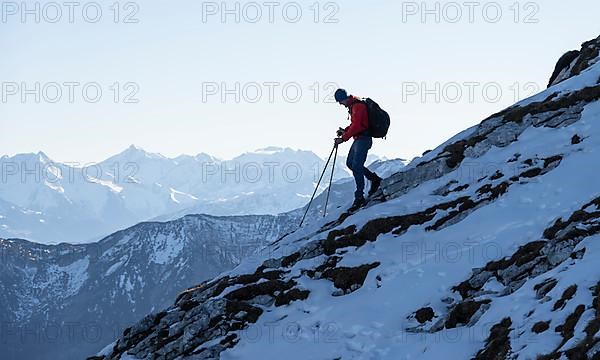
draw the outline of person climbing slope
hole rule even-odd
[[[356,190],[354,194],[354,202],[348,211],[354,211],[365,205],[366,201],[364,197],[365,177],[372,183],[368,195],[370,196],[377,192],[381,183],[381,178],[376,174],[364,166],[370,149],[373,143],[373,136],[381,137],[381,129],[371,129],[369,121],[370,109],[373,103],[376,107],[375,111],[382,111],[387,117],[387,124],[385,127],[385,134],[389,126],[389,116],[382,110],[370,99],[362,100],[354,96],[348,94],[346,90],[342,89],[338,89],[334,96],[336,101],[347,108],[351,122],[350,126],[338,129],[338,136],[334,141],[337,146],[353,138],[354,140],[349,151],[346,165],[352,170],[356,185]],[[377,134],[372,134],[372,132],[377,132]]]

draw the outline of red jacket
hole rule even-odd
[[[368,113],[367,106],[356,97],[352,96],[349,101],[349,111],[351,118],[351,125],[346,128],[342,136],[342,139],[344,142],[348,140],[353,137],[356,139],[359,135],[368,129]]]

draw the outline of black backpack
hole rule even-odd
[[[368,132],[371,137],[378,138],[386,138],[390,125],[390,117],[388,113],[379,106],[376,102],[369,98],[366,98],[361,101],[366,104],[368,113],[368,119],[369,127]]]

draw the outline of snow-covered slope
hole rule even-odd
[[[577,72],[562,74],[559,82],[539,94],[497,114],[458,135],[385,180],[383,191],[364,209],[354,214],[344,214],[339,210],[267,246],[233,270],[181,293],[170,308],[153,313],[131,327],[92,359],[441,359],[600,359],[600,266],[600,166],[600,65],[597,50],[593,58],[582,61]],[[600,44],[600,38],[585,44],[580,54],[591,54]]]

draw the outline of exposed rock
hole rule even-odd
[[[281,266],[285,267],[289,267],[293,265],[301,258],[301,254],[298,252],[296,252],[286,257],[281,260]]]
[[[575,294],[577,290],[577,285],[575,284],[567,288],[563,293],[560,299],[555,303],[553,307],[553,311],[560,310],[558,309],[563,309],[567,302],[572,299]]]
[[[540,299],[544,298],[547,294],[549,292],[556,286],[558,282],[557,280],[553,278],[549,278],[538,284],[534,286],[534,290],[536,291],[536,299]]]
[[[455,328],[459,325],[464,325],[468,324],[479,309],[483,304],[488,304],[492,301],[489,300],[482,301],[465,301],[458,304],[452,308],[446,321],[445,326],[448,329]]]
[[[282,292],[290,289],[297,284],[292,280],[285,282],[281,280],[270,280],[248,285],[237,289],[225,295],[228,300],[247,301],[260,296],[267,295],[274,299],[276,292]]]
[[[600,42],[600,36],[599,38],[583,43],[580,51],[575,50],[566,53],[560,58],[549,82],[549,87],[557,84],[565,80],[578,75],[596,62],[599,54]]]
[[[541,255],[542,248],[546,245],[546,241],[534,241],[520,247],[518,249],[510,258],[497,261],[492,261],[487,264],[484,269],[491,272],[496,272],[504,270],[515,264],[518,267],[523,265],[533,260]]]
[[[512,320],[508,317],[492,327],[490,331],[490,334],[486,342],[485,348],[479,351],[474,358],[474,360],[506,360],[511,351],[511,347],[509,335],[511,330]]]
[[[451,181],[445,185],[435,190],[432,194],[435,195],[443,196],[447,196],[452,193],[459,192],[463,191],[469,188],[471,186],[469,184],[465,184],[451,188],[453,184],[454,185],[458,183],[458,181],[454,180]]]
[[[557,94],[552,95],[542,102],[535,102],[522,107],[517,107],[504,113],[504,118],[508,121],[522,122],[526,115],[530,115],[534,126],[548,125],[554,128],[558,127],[561,122],[548,123],[553,119],[559,117],[565,118],[565,114],[572,113],[572,118],[579,118],[584,104],[597,100],[600,96],[600,86],[592,86],[557,98]],[[573,123],[575,121],[569,121],[566,125]]]
[[[587,42],[582,45],[582,49],[580,55],[571,72],[571,77],[578,75],[585,70],[590,66],[596,62],[599,54],[600,42],[600,38],[595,39]]]
[[[338,267],[327,269],[323,272],[322,277],[333,281],[335,287],[341,290],[346,294],[353,292],[362,286],[365,280],[367,275],[370,270],[379,266],[379,261],[371,264],[367,264],[352,268],[346,267]]]
[[[561,56],[556,65],[553,73],[549,81],[548,87],[552,86],[560,74],[570,69],[572,64],[574,60],[578,58],[580,54],[580,50],[573,50],[568,52]]]
[[[275,306],[280,306],[287,305],[294,301],[307,299],[310,293],[310,290],[302,290],[294,288],[277,296],[275,300]]]
[[[539,334],[549,329],[550,323],[549,321],[540,321],[536,323],[535,323],[532,328],[532,332]]]
[[[491,178],[490,176],[490,180],[497,180],[505,176],[504,175],[501,171],[498,170]]]
[[[415,316],[416,320],[420,323],[422,324],[432,320],[434,318],[435,314],[434,310],[430,307],[426,307],[420,309],[416,311]]]
[[[585,331],[586,337],[575,346],[570,349],[566,350],[567,357],[570,359],[597,359],[600,355],[600,347],[599,349],[600,339],[596,336],[600,330],[600,281],[593,289],[594,300],[593,301],[592,306],[595,311],[595,316],[587,325],[584,331]]]
[[[327,239],[322,241],[323,253],[327,255],[332,255],[339,249],[354,246],[358,247],[362,246],[368,241],[375,241],[379,235],[392,232],[397,235],[400,235],[407,231],[411,226],[421,225],[434,218],[438,210],[446,210],[455,207],[468,198],[466,197],[460,199],[436,205],[421,212],[406,215],[374,219],[366,223],[358,232],[354,233],[350,231],[337,232],[332,235],[333,231],[328,234]]]
[[[567,317],[564,324],[559,327],[561,334],[563,338],[562,343],[560,347],[566,343],[570,339],[573,337],[575,327],[579,321],[585,310],[585,306],[581,304],[576,307],[574,312]]]

